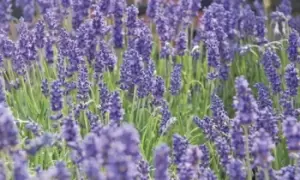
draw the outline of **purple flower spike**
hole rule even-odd
[[[156,148],[154,156],[154,161],[155,171],[154,176],[155,180],[169,180],[169,177],[168,168],[170,164],[169,156],[170,150],[168,146],[163,144]]]
[[[230,179],[239,180],[245,180],[246,178],[246,173],[245,169],[243,165],[243,162],[237,159],[234,159],[228,164],[227,169],[227,174],[229,175]]]
[[[18,133],[18,129],[15,123],[15,121],[11,111],[10,110],[4,103],[0,103],[0,137],[1,135],[0,142],[0,150],[4,150],[13,148],[15,146],[19,143]]]
[[[188,140],[184,137],[183,137],[178,134],[174,134],[173,137],[173,154],[174,160],[173,160],[176,165],[177,165],[178,169],[182,160],[182,158],[184,155],[187,149],[189,144]]]
[[[180,91],[182,87],[182,83],[181,76],[182,65],[180,64],[176,64],[173,69],[173,71],[171,75],[171,80],[170,91],[173,96],[179,95]]]
[[[252,148],[252,152],[254,156],[255,160],[254,161],[255,165],[259,166],[263,168],[268,168],[270,164],[273,160],[274,159],[272,156],[271,151],[275,146],[272,141],[271,137],[269,135],[264,129],[260,129],[255,135],[255,136]]]
[[[294,31],[291,32],[289,36],[289,42],[287,52],[288,50],[288,57],[290,61],[294,63],[298,61],[299,60],[298,53],[298,49],[297,51],[299,44],[299,36],[298,32],[294,30]]]
[[[297,96],[298,92],[299,82],[298,72],[296,68],[295,64],[288,64],[285,69],[285,79],[287,86],[288,90],[286,91],[288,92],[290,96]]]
[[[122,107],[122,103],[120,97],[120,95],[118,91],[116,91],[111,93],[109,103],[109,116],[111,123],[111,124],[115,124],[115,125],[119,126],[121,122],[123,119],[124,111]]]
[[[249,85],[247,80],[242,76],[237,78],[236,77],[235,83],[236,95],[234,99],[233,105],[237,112],[236,115],[237,121],[238,121],[240,125],[249,125],[253,122],[258,118],[258,107],[255,99],[250,88],[248,87]]]

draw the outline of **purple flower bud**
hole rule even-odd
[[[133,49],[129,49],[129,50],[125,52],[123,58],[123,62],[121,66],[120,79],[120,88],[124,90],[128,90],[134,87],[134,85],[139,85],[141,82],[144,72],[144,66],[142,61],[142,57],[139,55],[137,51]]]
[[[237,123],[235,119],[232,124],[232,129],[231,127],[230,134],[231,146],[233,153],[234,154],[236,158],[244,158],[245,156],[245,145],[244,138],[243,134],[244,134],[242,129]]]
[[[213,124],[212,120],[208,117],[203,117],[205,118],[201,120],[199,117],[195,116],[193,119],[193,121],[202,131],[205,135],[208,140],[213,140],[218,136],[218,132],[214,130]]]
[[[5,38],[6,39],[2,40],[1,44],[1,48],[4,58],[12,58],[13,55],[16,48],[15,47],[15,43],[9,39]]]
[[[200,173],[201,171],[199,179],[208,180],[217,180],[217,177],[214,173],[210,168],[208,168],[202,169],[204,168],[200,169]]]
[[[295,64],[288,64],[285,69],[285,79],[287,86],[287,92],[288,92],[290,96],[297,96],[298,92],[299,81],[298,72],[296,68]]]
[[[14,151],[12,156],[13,162],[13,179],[16,180],[28,180],[30,179],[28,169],[28,165],[26,155],[27,154],[23,151],[16,151],[15,153]]]
[[[227,169],[227,174],[229,175],[230,179],[241,180],[247,179],[246,178],[246,172],[244,167],[243,162],[237,159],[232,159],[234,160],[231,160],[226,169]]]
[[[85,162],[83,166],[84,166],[84,170],[88,179],[95,180],[103,180],[104,178],[104,177],[101,171],[99,170],[100,168],[97,161],[93,159],[89,160],[85,161]]]
[[[122,102],[120,98],[120,95],[118,91],[115,91],[111,93],[109,101],[109,116],[111,123],[111,124],[115,124],[119,126],[121,122],[123,119],[124,111],[122,107]]]
[[[157,180],[168,180],[169,178],[168,168],[170,163],[169,156],[170,150],[168,146],[164,144],[162,145],[161,145],[155,149],[154,160],[154,168],[155,166],[154,178]]]
[[[254,87],[257,88],[258,92],[258,102],[257,100],[258,107],[259,109],[270,108],[268,109],[273,109],[273,104],[270,94],[269,89],[262,83],[256,83]]]
[[[258,131],[261,128],[263,128],[270,136],[275,143],[278,139],[278,135],[279,131],[278,126],[278,121],[274,114],[271,110],[271,109],[266,108],[259,111],[259,117],[256,122],[255,126]]]
[[[54,55],[53,46],[53,42],[49,39],[51,38],[47,38],[46,42],[45,43],[45,50],[46,62],[49,64],[53,64],[54,62]]]
[[[156,30],[160,38],[161,43],[166,42],[170,39],[169,28],[167,24],[167,18],[164,16],[160,14],[159,14],[155,22],[156,24]]]
[[[170,112],[168,103],[164,100],[161,103],[161,108],[160,106],[161,110],[160,109],[161,117],[161,122],[159,128],[159,133],[160,135],[164,135],[169,129],[172,124],[177,120],[173,118],[175,117],[171,117],[171,112]]]
[[[199,168],[199,164],[202,154],[200,150],[197,146],[191,146],[191,145],[186,149],[186,153],[182,156],[182,159],[179,167],[178,168],[178,176],[180,180],[185,180],[196,179],[198,178]]]
[[[287,146],[290,153],[298,153],[300,149],[300,125],[298,122],[297,124],[297,119],[293,117],[289,116],[283,121],[283,131],[285,136],[287,140]]]
[[[248,81],[242,76],[237,78],[236,77],[235,83],[236,95],[234,99],[233,105],[237,112],[236,113],[236,118],[240,125],[249,125],[258,118],[258,107],[255,98],[254,99],[251,89],[247,86],[249,86]]]
[[[173,159],[174,163],[177,165],[178,169],[181,163],[183,155],[184,156],[189,144],[188,140],[184,137],[183,137],[178,134],[174,134],[173,137],[173,153],[174,161]]]
[[[48,146],[52,145],[52,144],[54,140],[54,139],[53,135],[49,134],[46,133],[39,137],[36,137],[36,138],[29,141],[30,142],[26,144],[25,149],[28,155],[34,156],[39,150],[46,146]]]
[[[84,103],[88,101],[89,97],[90,88],[90,84],[88,75],[88,71],[86,63],[83,61],[82,63],[81,61],[81,66],[80,68],[78,80],[77,85],[78,90],[77,95],[77,99],[82,103]]]
[[[35,122],[28,122],[27,124],[26,122],[25,128],[31,132],[36,136],[40,136],[41,132],[41,128],[39,124]]]
[[[157,76],[155,79],[155,81],[153,85],[155,87],[152,90],[152,94],[157,102],[161,101],[163,99],[165,91],[165,84],[164,80],[161,76]]]
[[[187,48],[187,38],[186,31],[181,31],[178,36],[176,40],[176,53],[180,56],[184,56],[185,52]]]
[[[291,16],[292,11],[291,2],[290,0],[282,0],[280,4],[276,9],[277,11],[281,12],[286,16]]]
[[[215,143],[218,154],[220,158],[220,164],[225,168],[226,168],[230,161],[230,147],[225,138],[219,136],[215,139]]]
[[[44,25],[43,21],[40,20],[36,25],[35,30],[35,44],[37,48],[43,48],[45,43],[45,39],[43,38],[45,38]]]
[[[149,179],[149,175],[150,169],[148,162],[144,160],[141,160],[138,165],[138,170],[139,174],[138,175],[138,179],[143,180],[147,180]]]
[[[288,50],[288,57],[291,62],[295,62],[298,61],[298,52],[299,38],[298,32],[296,32],[295,30],[291,32],[289,36],[289,42],[287,52]]]
[[[15,123],[15,121],[11,111],[10,110],[6,105],[7,104],[0,103],[0,137],[1,135],[0,144],[0,150],[10,149],[17,145],[19,143],[18,134],[18,129]]]
[[[49,95],[49,86],[48,81],[49,80],[46,79],[42,80],[41,89],[42,92],[45,97],[48,97]]]
[[[123,13],[125,8],[125,4],[124,0],[119,0],[121,1],[114,1],[114,5],[113,11],[114,19],[113,36],[114,47],[117,48],[122,48],[123,46],[123,33],[122,26],[123,22],[122,21]]]
[[[179,95],[180,91],[182,87],[182,83],[181,76],[182,65],[181,64],[178,64],[174,65],[173,71],[171,75],[170,90],[171,94],[174,96]]]
[[[106,85],[102,80],[99,84],[99,88],[100,100],[100,110],[103,118],[104,116],[105,118],[105,114],[109,111],[109,105],[110,93]]]
[[[271,137],[269,135],[264,129],[260,129],[255,135],[255,136],[252,148],[252,152],[254,156],[255,160],[254,161],[255,165],[265,168],[269,167],[270,163],[272,162],[274,158],[272,156],[271,151],[275,146],[272,141]]]
[[[65,141],[69,144],[73,144],[77,142],[81,139],[80,133],[80,129],[78,123],[74,120],[73,120],[71,116],[69,116],[64,118],[62,126],[62,136]]]
[[[157,0],[149,0],[148,2],[146,14],[147,14],[147,16],[153,20],[156,18],[158,12],[159,6],[159,1]]]
[[[206,145],[200,145],[199,148],[201,150],[202,154],[200,162],[200,167],[203,168],[208,168],[210,164],[210,153]]]
[[[264,54],[262,58],[261,62],[264,68],[265,73],[268,79],[272,86],[272,89],[274,93],[277,93],[281,91],[281,80],[277,72],[277,68],[281,67],[280,66],[280,60],[276,53],[271,50],[272,49],[267,49]]]
[[[53,82],[51,86],[51,107],[52,111],[56,112],[60,112],[61,111],[63,106],[62,97],[62,91],[61,86],[62,86],[60,81],[58,80],[57,80]]]
[[[293,166],[289,165],[289,166],[282,167],[278,172],[279,173],[277,173],[280,179],[288,180],[292,180],[295,179],[295,168],[296,170],[295,166]]]

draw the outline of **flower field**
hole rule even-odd
[[[200,14],[201,0],[149,0],[145,16],[140,16],[136,5],[127,5],[125,0],[16,0],[16,7],[23,9],[23,16],[19,20],[11,16],[11,0],[1,0],[0,6],[0,180],[67,180],[71,179],[86,180],[230,180],[300,180],[300,121],[299,74],[300,18],[292,16],[292,3],[288,0],[282,0],[273,13],[259,0],[251,4],[243,0],[216,0]]]

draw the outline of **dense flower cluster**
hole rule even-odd
[[[299,16],[293,17],[291,0],[282,0],[269,16],[268,5],[259,0],[255,0],[252,4],[244,0],[215,0],[208,6],[204,6],[201,0],[149,0],[146,11],[139,7],[140,1],[130,5],[124,0],[18,0],[14,1],[2,0],[0,6],[0,179],[33,180],[55,179],[62,180],[76,179],[103,180],[168,180],[172,179],[187,180],[208,180],[227,179],[231,180],[260,179],[276,180],[299,179],[300,128],[299,79]],[[22,8],[21,18],[12,18],[12,7]],[[198,12],[203,6],[203,12]]]

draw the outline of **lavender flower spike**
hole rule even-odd
[[[236,115],[237,120],[238,120],[240,125],[248,125],[250,124],[258,118],[258,106],[250,88],[248,87],[249,85],[247,80],[242,76],[237,78],[236,77],[235,83],[236,95],[234,99],[233,105],[237,112]]]
[[[169,180],[168,168],[170,164],[169,159],[169,154],[170,150],[168,146],[164,144],[156,148],[154,156],[154,161],[155,171],[154,176],[155,180]]]

